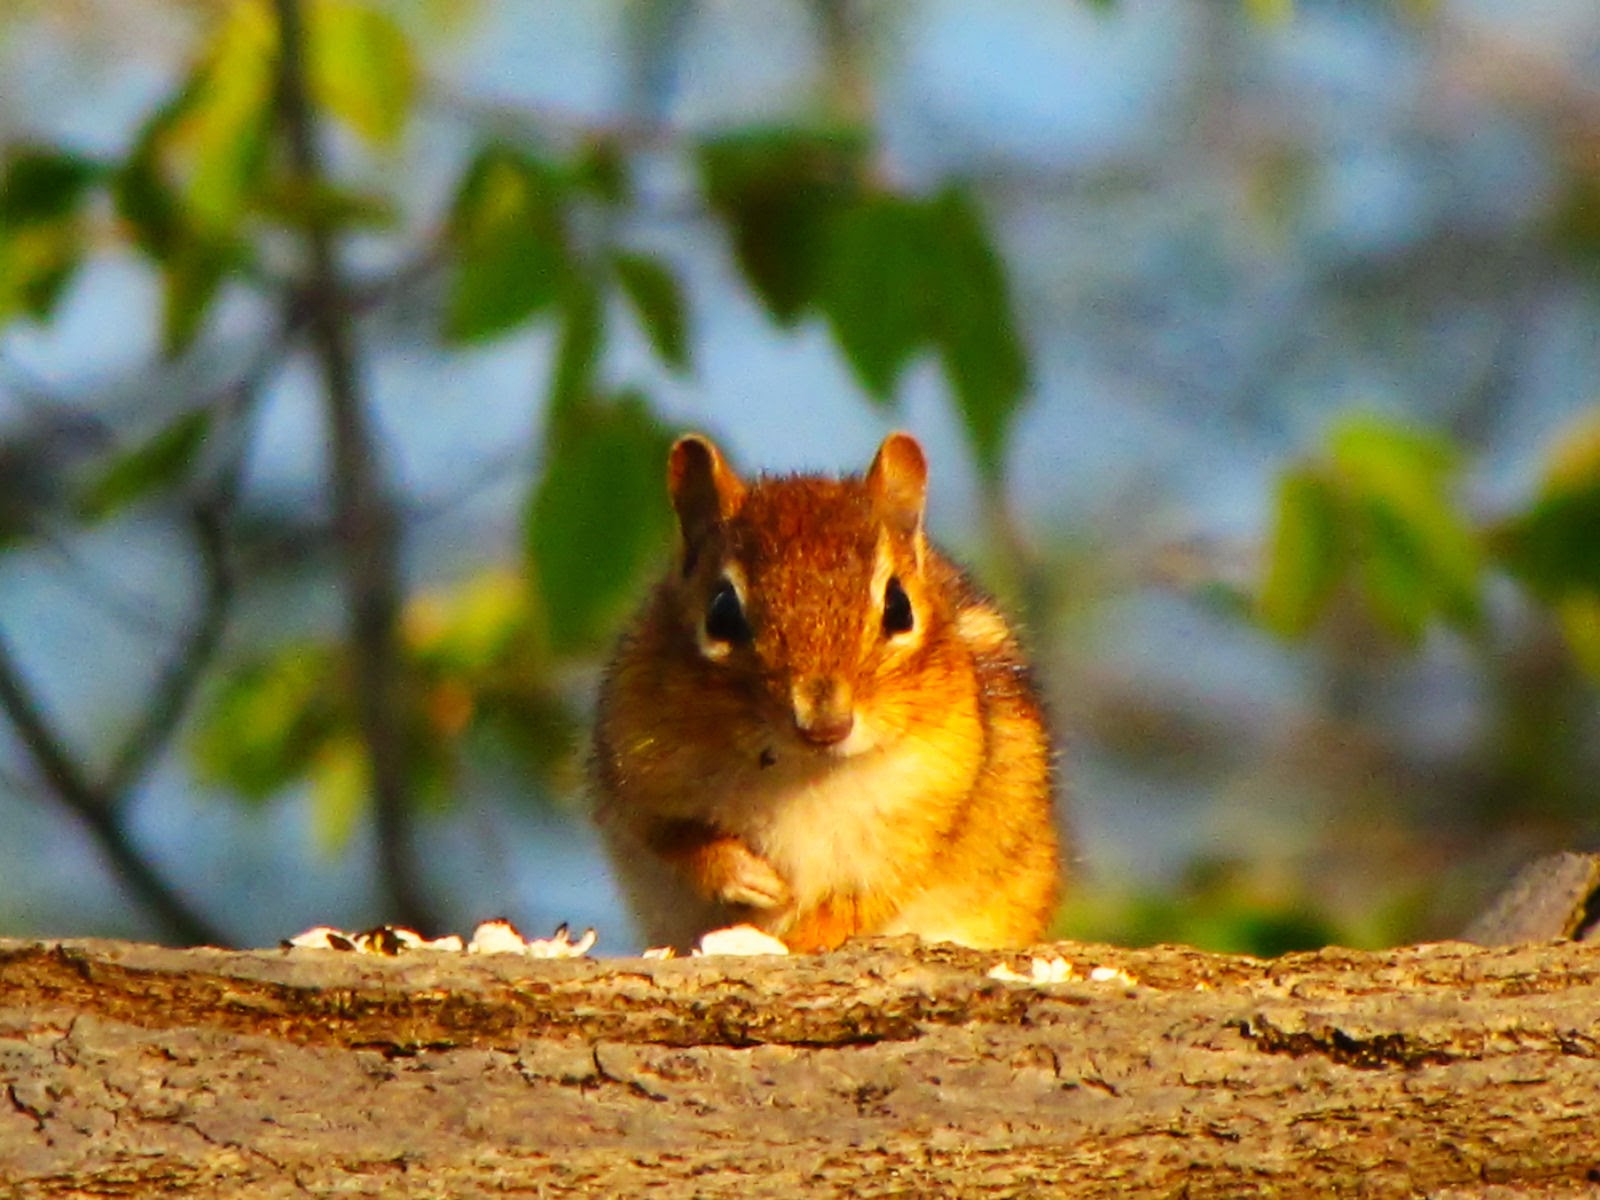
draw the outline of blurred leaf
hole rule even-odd
[[[564,655],[593,648],[601,642],[635,596],[643,573],[666,544],[670,526],[662,479],[671,438],[639,396],[629,394],[608,402],[583,405],[552,431],[544,475],[531,496],[525,534],[531,574],[548,618],[548,640],[553,652]]]
[[[457,259],[445,316],[445,336],[452,341],[478,341],[508,331],[556,301],[568,269],[562,186],[553,169],[515,150],[492,145],[479,153],[464,175],[450,217],[449,234]]]
[[[163,351],[170,356],[177,355],[189,347],[201,329],[206,315],[234,261],[234,256],[225,245],[193,240],[166,258],[162,265],[163,301]]]
[[[1544,495],[1529,512],[1510,523],[1505,533],[1507,565],[1532,591],[1550,601],[1580,591],[1600,596],[1600,475],[1585,485],[1559,488]]]
[[[209,784],[226,786],[249,801],[263,801],[306,774],[312,761],[335,730],[349,725],[341,718],[331,689],[336,676],[332,656],[322,647],[292,647],[237,668],[224,677],[215,696],[199,712],[191,745],[198,775]]]
[[[195,71],[173,105],[157,115],[157,163],[163,175],[177,185],[184,196],[186,221],[213,235],[234,233],[265,164],[270,125],[277,32],[264,0],[242,0],[229,6],[205,47]]]
[[[583,146],[575,163],[573,174],[574,183],[606,203],[616,205],[626,203],[630,196],[630,184],[626,154],[616,137],[596,137]]]
[[[686,304],[675,276],[655,258],[634,254],[617,254],[613,261],[618,278],[658,356],[677,371],[684,371],[689,365],[688,354]]]
[[[816,296],[821,254],[838,213],[856,196],[865,159],[865,140],[857,133],[765,128],[725,135],[702,144],[700,158],[703,181],[710,206],[729,226],[738,262],[752,288],[779,324],[790,325]]]
[[[308,6],[309,85],[315,99],[367,141],[381,145],[393,144],[402,132],[414,102],[418,70],[408,38],[392,17],[375,5],[344,0],[317,0]]]
[[[534,778],[561,790],[570,792],[581,788],[581,753],[584,725],[560,696],[547,688],[523,688],[511,693],[491,692],[482,708],[484,730],[501,743]],[[527,793],[529,799],[539,799],[541,790],[530,789]]]
[[[1564,635],[1576,661],[1584,672],[1596,681],[1600,681],[1600,595],[1571,595],[1557,602],[1556,613]]]
[[[1294,0],[1242,0],[1243,7],[1250,19],[1263,24],[1280,24],[1288,21],[1294,15]]]
[[[0,322],[19,312],[41,321],[51,315],[83,256],[83,237],[79,213],[86,190],[103,177],[103,169],[92,161],[52,149],[28,146],[8,150],[0,180]]]
[[[145,442],[116,458],[85,490],[79,502],[79,510],[88,521],[101,520],[149,494],[172,486],[188,471],[209,430],[210,416],[203,410],[184,414]]]
[[[161,172],[158,161],[158,140],[163,127],[160,114],[147,124],[138,141],[113,178],[113,196],[118,213],[131,227],[135,244],[155,260],[165,259],[188,235],[179,197]]]
[[[1261,865],[1234,860],[1201,860],[1191,863],[1183,881],[1166,891],[1105,887],[1070,897],[1052,930],[1056,935],[1128,946],[1179,943],[1217,952],[1269,957],[1336,944],[1354,944],[1353,930],[1340,928],[1305,896],[1274,886],[1257,875]]]
[[[585,274],[574,272],[568,277],[563,296],[561,329],[551,381],[547,410],[551,429],[548,440],[572,412],[579,410],[593,399],[595,392],[595,371],[598,363],[604,329],[604,310],[593,283]]]
[[[1563,254],[1594,271],[1600,268],[1600,170],[1587,161],[1588,156],[1572,156],[1578,161],[1567,167],[1562,178],[1557,181],[1558,194],[1548,225],[1548,235]]]
[[[1526,512],[1507,521],[1498,534],[1497,545],[1508,569],[1536,594],[1550,603],[1577,595],[1600,597],[1600,482],[1600,410],[1590,410],[1562,433],[1551,452],[1544,480],[1534,505]]]
[[[1028,381],[1026,360],[1016,333],[1002,265],[971,199],[963,190],[951,188],[943,193],[929,209],[933,225],[927,262],[934,308],[934,341],[940,349],[966,433],[982,476],[991,483],[1000,478],[1009,426],[1021,403]]]
[[[1354,508],[1360,533],[1357,568],[1374,615],[1391,631],[1412,642],[1421,637],[1435,608],[1426,563],[1426,548],[1415,532],[1391,507],[1369,499]]]
[[[1481,552],[1474,532],[1456,511],[1451,489],[1457,468],[1457,453],[1447,441],[1379,418],[1357,417],[1342,422],[1331,438],[1332,458],[1352,521],[1357,566],[1377,614],[1397,632],[1414,639],[1435,614],[1460,627],[1470,627],[1479,619]]]
[[[336,736],[325,741],[312,757],[309,767],[312,806],[311,815],[312,840],[316,850],[326,857],[332,858],[345,849],[369,803],[371,776],[369,759],[363,744],[355,736]]]
[[[1329,480],[1311,468],[1303,468],[1288,472],[1279,481],[1273,530],[1257,607],[1258,618],[1271,630],[1287,637],[1305,633],[1320,616],[1346,565],[1346,547],[1340,531],[1341,516],[1338,498]]]
[[[81,261],[82,253],[81,233],[75,220],[69,220],[23,226],[0,235],[0,323],[20,312],[38,321],[50,317]]]
[[[346,189],[322,182],[308,189],[301,180],[279,182],[264,187],[256,202],[257,210],[286,226],[297,229],[318,228],[328,230],[382,230],[392,228],[396,221],[395,207],[390,198]]]
[[[14,146],[6,151],[3,172],[0,176],[0,236],[27,225],[55,223],[75,215],[88,188],[101,181],[106,172],[95,161],[48,147]]]
[[[198,332],[224,278],[247,257],[241,222],[258,197],[264,173],[271,118],[272,60],[276,50],[276,30],[261,0],[240,0],[217,25],[195,67],[179,89],[144,124],[131,151],[113,179],[113,193],[119,214],[130,224],[136,245],[160,264],[163,284],[162,344],[169,355],[186,349]]]
[[[402,619],[403,640],[411,653],[428,664],[458,672],[479,672],[491,667],[528,639],[529,600],[523,579],[508,571],[491,571],[474,577],[450,591],[427,591],[407,601]]]
[[[904,364],[931,335],[926,260],[940,250],[932,244],[925,207],[915,201],[885,194],[867,197],[838,216],[829,245],[819,286],[819,303],[846,358],[871,399],[888,401]]]

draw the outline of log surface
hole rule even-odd
[[[390,959],[322,951],[182,951],[118,942],[0,942],[0,1189],[16,1197],[128,1194],[469,1196],[509,1194],[682,1197],[1092,1195],[1589,1195],[1600,1180],[1600,946],[1567,942],[1493,949],[1452,942],[1378,953],[1329,950],[1266,961],[1167,947],[1139,951],[1064,943],[1033,952],[1127,976],[1039,985],[992,980],[986,973],[1001,960],[1028,974],[1029,957],[882,941],[799,958],[536,961],[514,956],[416,953]]]

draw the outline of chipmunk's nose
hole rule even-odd
[[[854,724],[852,696],[848,683],[836,678],[821,677],[799,680],[792,689],[792,703],[796,728],[803,739],[817,746],[835,745],[849,736]]]

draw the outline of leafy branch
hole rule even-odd
[[[398,514],[379,458],[361,385],[334,233],[327,218],[313,206],[305,214],[302,238],[308,261],[305,281],[289,301],[307,311],[310,338],[321,376],[331,449],[331,479],[337,535],[343,552],[350,623],[348,634],[360,726],[371,780],[381,879],[391,899],[395,918],[421,929],[438,925],[422,890],[415,849],[402,708],[402,672],[396,633],[401,594]],[[288,154],[292,184],[301,194],[314,195],[326,184],[306,78],[304,20],[299,0],[275,0],[279,41],[276,84],[278,117]]]

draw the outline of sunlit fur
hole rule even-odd
[[[763,478],[744,486],[716,458],[717,486],[727,511],[713,521],[679,510],[684,537],[678,564],[655,589],[618,648],[604,680],[594,747],[598,819],[642,931],[652,944],[689,945],[706,930],[744,919],[775,934],[798,950],[825,949],[856,933],[902,932],[982,946],[1022,944],[1042,937],[1056,901],[1058,877],[1050,746],[1026,664],[1002,616],[921,534],[921,475],[913,479],[916,511],[886,514],[883,479]],[[846,738],[826,746],[810,744],[797,728],[796,687],[816,680],[837,682],[851,697],[854,722]],[[770,864],[791,891],[791,902],[771,907],[728,905],[716,896],[739,867],[741,846]],[[748,644],[707,646],[703,613],[722,576],[738,577],[753,638]],[[882,625],[883,592],[890,575],[901,580],[915,615],[911,630],[885,637]]]

